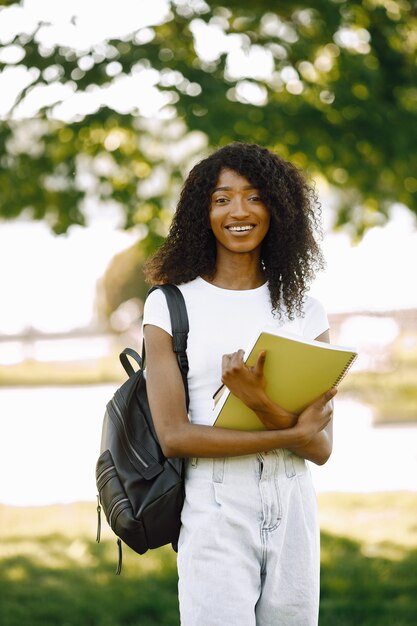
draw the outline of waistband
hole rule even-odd
[[[206,458],[201,457],[188,459],[186,463],[186,469],[185,474],[186,478],[205,475],[222,480],[225,472],[232,476],[241,476],[248,472],[258,471],[260,466],[269,468],[269,472],[278,477],[283,476],[291,478],[309,471],[309,467],[305,460],[286,449],[277,449],[267,452],[259,453],[254,455],[240,456],[236,457]]]

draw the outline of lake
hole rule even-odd
[[[23,506],[96,500],[95,465],[99,452],[102,420],[106,403],[115,389],[115,385],[73,387],[0,388],[0,503]],[[328,463],[321,467],[311,465],[313,476],[317,491],[362,492],[396,490],[417,490],[417,425],[389,427],[372,427],[372,410],[355,401],[338,396],[335,402],[334,431],[334,451]]]

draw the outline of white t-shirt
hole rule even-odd
[[[195,424],[212,425],[213,395],[221,384],[221,366],[222,356],[245,348],[256,331],[269,325],[310,339],[314,339],[329,328],[326,312],[319,301],[310,297],[305,298],[303,317],[297,317],[292,321],[285,318],[280,319],[271,312],[272,307],[267,284],[252,290],[231,290],[219,288],[198,277],[192,281],[178,286],[185,299],[190,326],[187,349],[189,368],[188,382],[190,399],[189,418]],[[151,324],[161,328],[172,335],[169,313],[165,297],[161,290],[156,290],[146,299],[142,325]]]

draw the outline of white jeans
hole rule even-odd
[[[182,527],[179,542],[178,561],[181,626],[316,626],[318,622],[319,584],[319,534],[316,500],[309,470],[305,461],[284,449],[258,455],[221,459],[190,459],[187,464],[186,477],[186,496],[182,516]]]

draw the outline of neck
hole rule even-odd
[[[260,258],[255,258],[251,255],[234,255],[225,262],[218,256],[216,262],[216,268],[214,273],[211,277],[203,276],[203,278],[215,286],[226,289],[237,290],[244,290],[255,289],[265,283],[265,278],[261,263]]]

